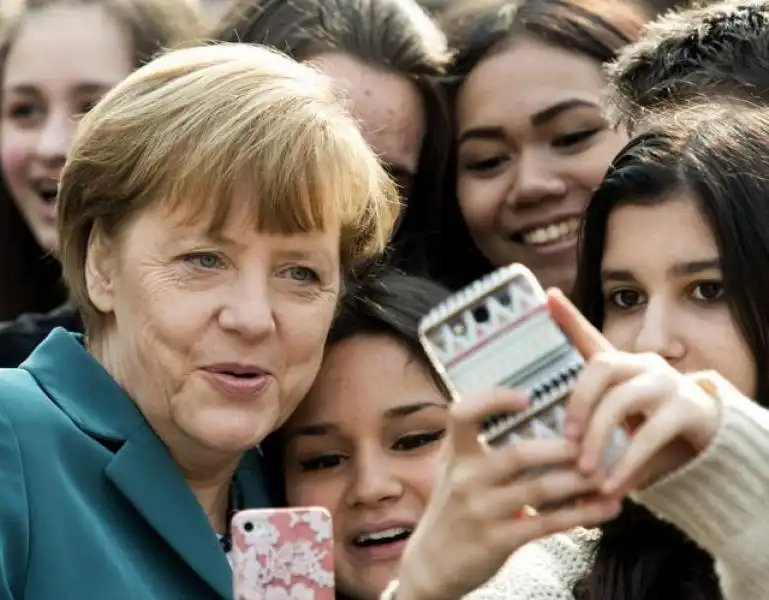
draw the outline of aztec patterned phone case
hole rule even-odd
[[[531,401],[529,407],[519,413],[494,416],[484,424],[483,439],[492,446],[514,443],[520,439],[562,436],[566,401],[577,377],[584,365],[584,360],[548,313],[546,294],[532,273],[520,263],[498,269],[456,293],[430,311],[420,323],[420,339],[432,363],[456,401],[466,396],[500,387],[516,388],[529,395]],[[618,427],[607,447],[604,461],[607,466],[616,460],[628,442],[625,431]]]
[[[234,600],[331,600],[335,599],[332,530],[331,515],[324,508],[290,508],[246,510],[236,513],[232,521],[232,561],[234,573]]]

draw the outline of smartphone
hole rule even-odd
[[[333,533],[331,516],[326,509],[313,507],[278,509],[254,509],[237,512],[231,521],[232,544],[232,563],[234,574],[234,600],[335,600],[333,548]]]
[[[492,446],[514,443],[518,440],[562,436],[566,401],[584,364],[583,358],[549,314],[546,294],[534,275],[523,265],[515,264],[499,269],[471,284],[436,306],[421,320],[419,330],[420,340],[433,366],[455,400],[498,387],[515,388],[529,395],[530,403],[526,410],[513,414],[496,415],[485,422],[482,433],[483,440]],[[606,449],[604,461],[608,466],[617,459],[628,442],[625,431],[618,427]]]

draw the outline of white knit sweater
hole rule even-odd
[[[769,420],[769,413],[735,392],[721,393],[723,403],[722,420],[717,435],[707,450],[685,467],[633,497],[659,517],[676,525],[716,559],[716,568],[725,600],[769,600]],[[597,531],[584,529],[550,537],[522,548],[512,556],[498,574],[483,587],[465,597],[469,600],[573,600],[572,588],[590,569],[591,552],[599,538]]]

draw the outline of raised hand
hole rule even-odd
[[[552,289],[548,294],[549,308],[554,319],[585,358],[586,366],[577,381],[567,405],[564,429],[568,438],[580,445],[578,467],[585,476],[598,472],[603,451],[613,428],[627,425],[632,431],[632,439],[619,460],[612,467],[601,485],[602,494],[617,496],[650,484],[684,465],[707,447],[715,435],[720,420],[720,404],[715,393],[708,393],[698,382],[698,375],[682,375],[657,354],[630,354],[616,350],[577,310],[561,292]]]
[[[487,448],[479,440],[482,423],[489,416],[524,409],[527,403],[526,398],[511,390],[499,390],[478,397],[465,400],[452,406],[450,434],[447,441],[449,454],[446,469],[416,530],[412,535],[403,556],[399,573],[400,585],[397,600],[442,600],[461,597],[483,584],[495,574],[516,549],[538,538],[580,526],[592,526],[615,516],[619,509],[619,501],[596,497],[597,482],[572,468],[580,450],[577,445],[565,439],[532,440],[498,448]],[[536,515],[524,515],[524,507],[557,504],[575,497],[586,497],[583,501]],[[521,475],[543,467],[545,471],[534,477]]]

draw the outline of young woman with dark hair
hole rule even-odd
[[[455,149],[446,187],[454,192],[434,211],[444,244],[433,259],[434,274],[453,287],[465,285],[494,268],[518,261],[529,267],[546,286],[556,285],[568,291],[574,281],[578,223],[593,190],[600,182],[609,162],[627,140],[625,133],[611,128],[603,116],[601,99],[607,83],[601,65],[614,59],[622,47],[638,38],[648,15],[633,0],[492,0],[481,2],[458,3],[441,18],[456,54],[449,72],[455,124]]]

